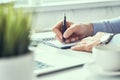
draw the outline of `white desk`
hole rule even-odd
[[[56,73],[50,74],[51,75],[42,76],[36,79],[37,80],[83,80],[82,76],[80,76],[82,73],[82,69],[80,68],[76,68],[74,69],[68,70]]]
[[[108,76],[95,76],[91,74],[89,74],[85,72],[84,71],[82,67],[78,68],[77,68],[69,70],[56,73],[55,73],[48,75],[42,76],[35,79],[36,80],[120,80],[120,76],[110,76],[112,77]]]
[[[96,75],[89,74],[85,72],[84,71],[82,67],[78,68],[77,68],[69,70],[56,73],[55,73],[48,75],[42,76],[35,79],[36,80],[120,80],[120,76],[110,76],[112,77],[108,76],[94,76]]]
[[[67,70],[55,73],[54,73],[47,75],[41,76],[36,78],[35,80],[120,80],[120,76],[112,76],[114,77],[110,76],[112,77],[106,76],[95,76],[92,74],[90,74],[86,72],[85,71],[82,66],[80,67],[79,67]],[[59,49],[60,50],[58,50],[52,47],[42,44],[39,45],[41,45],[40,50],[44,52],[43,50],[49,49],[50,51],[55,52],[53,51],[61,52],[59,51],[65,52]],[[78,57],[81,52],[78,52],[74,53],[74,51],[69,50],[65,51],[70,54],[71,51],[71,56],[74,55],[76,55],[76,59]],[[84,51],[83,54],[84,56]]]

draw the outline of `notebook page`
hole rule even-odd
[[[43,41],[43,43],[57,48],[66,49],[71,48],[71,46],[74,46],[77,42],[65,44],[66,43],[62,43],[57,40],[52,40],[50,41]]]
[[[31,36],[32,38],[31,39],[42,42],[43,43],[50,46],[63,49],[67,49],[76,44],[77,42],[67,44],[59,42],[59,41],[55,39],[55,34],[52,32],[45,32],[41,33],[36,33]]]
[[[52,32],[42,32],[38,33],[33,33],[31,36],[31,40],[36,41],[42,41],[46,40],[47,41],[48,40],[55,39],[55,34]]]

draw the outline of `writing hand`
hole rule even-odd
[[[53,31],[56,35],[56,37],[60,42],[64,42],[62,40],[62,35],[65,39],[66,38],[65,44],[66,43],[68,43],[83,39],[84,38],[93,34],[93,28],[92,24],[76,24],[72,22],[68,21],[66,22],[67,24],[67,29],[64,33],[63,36],[61,30],[62,25],[62,21],[59,22],[54,26]]]

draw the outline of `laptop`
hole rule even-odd
[[[41,33],[35,34],[38,36],[36,37],[34,33],[34,40],[40,41],[39,42],[36,48],[34,48],[35,60],[35,65],[34,74],[37,76],[42,76],[47,74],[51,74],[52,73],[61,71],[77,67],[81,67],[82,65],[91,61],[92,60],[91,57],[91,53],[84,52],[80,51],[74,51],[70,49],[62,49],[54,47],[47,45],[44,44],[44,42],[43,44],[41,40],[43,39],[43,35],[45,36],[47,33],[49,34],[51,33],[51,35],[49,37],[53,34],[52,33],[53,32],[48,32],[46,33],[44,34],[45,33]]]

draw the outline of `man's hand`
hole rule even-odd
[[[91,52],[92,52],[92,48],[95,46],[99,45],[100,43],[100,38],[107,33],[99,32],[94,36],[92,37],[88,37],[83,39],[78,43],[74,46],[70,48],[74,50],[84,51]]]
[[[63,42],[62,37],[66,38],[65,44],[66,43],[68,43],[83,39],[84,38],[88,36],[91,36],[93,33],[93,27],[91,23],[89,24],[75,24],[72,22],[67,21],[67,29],[62,36],[61,30],[62,26],[62,22],[63,21],[59,22],[54,26],[53,31],[56,35],[56,38],[61,42]]]

